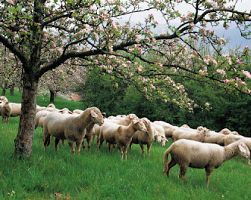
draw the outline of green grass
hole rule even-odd
[[[11,118],[9,124],[4,124],[0,121],[0,199],[55,199],[55,193],[61,194],[63,199],[69,198],[74,199],[183,199],[251,199],[251,168],[244,159],[237,158],[225,163],[218,169],[213,172],[208,189],[205,184],[205,174],[204,170],[193,169],[189,168],[186,177],[187,179],[185,183],[178,179],[178,165],[172,169],[169,179],[162,174],[162,156],[165,149],[156,144],[153,147],[150,155],[143,157],[140,153],[140,148],[135,144],[129,153],[127,161],[121,161],[120,155],[116,150],[110,153],[104,144],[99,152],[94,145],[89,151],[83,149],[80,155],[71,155],[70,150],[67,144],[61,145],[59,151],[55,152],[52,143],[46,151],[44,151],[42,140],[42,129],[38,128],[34,134],[33,153],[31,158],[27,160],[17,160],[12,157],[14,149],[14,140],[17,132],[18,122],[18,118]],[[57,99],[56,102],[57,107],[82,108],[82,104],[80,103]],[[48,105],[47,98],[39,97],[38,102],[42,105]],[[11,98],[8,96],[12,101],[19,102],[20,96],[17,95]]]

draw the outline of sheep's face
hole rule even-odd
[[[250,151],[248,147],[247,147],[245,143],[240,143],[238,146],[239,151],[240,155],[246,158],[250,158]]]
[[[142,119],[147,130],[148,135],[149,134],[153,134],[153,130],[152,129],[150,120],[149,120],[146,118],[142,118]]]
[[[162,147],[164,147],[165,146],[167,141],[169,141],[165,138],[167,137],[161,136],[161,142],[160,142]]]
[[[104,123],[104,119],[102,114],[98,108],[94,109],[90,111],[91,120],[92,120],[94,124],[98,124],[100,126]]]

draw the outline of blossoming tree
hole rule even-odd
[[[220,44],[225,41],[218,37],[211,29],[215,26],[222,26],[227,28],[230,22],[235,22],[244,36],[248,37],[247,29],[251,19],[250,11],[241,11],[236,8],[238,1],[222,0],[195,0],[184,1],[176,0],[162,1],[150,0],[146,1],[140,0],[130,0],[126,1],[116,0],[92,0],[88,1],[80,0],[30,0],[26,1],[16,0],[7,0],[0,3],[0,42],[10,50],[21,62],[22,74],[22,108],[17,136],[15,140],[15,155],[23,157],[30,156],[32,151],[32,147],[36,101],[36,95],[39,81],[45,73],[58,67],[64,63],[74,61],[78,59],[83,61],[87,65],[100,64],[109,73],[120,69],[124,71],[127,78],[135,78],[135,81],[142,82],[142,88],[147,95],[152,91],[166,101],[189,103],[184,87],[173,81],[171,77],[167,75],[162,79],[156,78],[158,71],[162,72],[164,68],[172,68],[174,73],[182,71],[187,71],[192,74],[198,74],[199,70],[193,70],[192,60],[194,55],[201,59],[202,65],[201,74],[207,77],[208,66],[217,65],[213,58],[197,54],[196,45],[191,44],[190,40],[196,41],[200,40],[206,42],[214,48],[216,44]],[[154,10],[159,11],[166,23],[166,31],[162,34],[154,33],[157,22],[153,15],[148,15],[144,22],[135,24],[124,21],[133,13],[142,13]],[[173,93],[180,93],[183,98],[174,100],[167,95],[165,90],[158,90],[156,86],[165,84],[171,86]],[[158,52],[162,60],[151,59],[143,54],[150,51]],[[139,74],[144,73],[145,67],[153,70],[155,76],[134,76],[134,73]],[[183,4],[187,4],[190,8],[187,13],[181,12],[178,6]],[[183,59],[184,64],[180,65],[178,61],[179,56],[187,54],[187,60]],[[189,63],[189,67],[184,67],[185,63]],[[142,65],[143,61],[148,65]],[[158,66],[151,69],[151,66]],[[248,72],[243,73],[249,76]]]

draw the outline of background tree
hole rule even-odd
[[[75,88],[81,83],[85,82],[85,78],[86,70],[81,65],[81,63],[74,63],[74,65],[72,65],[65,63],[66,64],[62,65],[56,69],[46,72],[41,78],[39,85],[39,90],[49,90],[50,102],[53,103],[58,92],[64,93],[66,94],[67,93],[74,92]]]
[[[220,40],[211,30],[214,25],[227,27],[229,22],[236,22],[243,34],[247,34],[248,24],[251,15],[249,11],[240,11],[236,9],[236,2],[228,1],[188,1],[184,2],[191,8],[188,13],[181,14],[178,9],[178,5],[184,3],[183,1],[142,1],[138,0],[122,1],[116,0],[112,1],[52,0],[32,0],[28,1],[8,0],[1,3],[0,10],[0,42],[10,50],[21,61],[22,71],[22,108],[18,132],[15,142],[15,156],[30,156],[32,151],[32,144],[34,129],[34,122],[38,83],[43,74],[48,71],[56,68],[68,60],[83,59],[87,65],[103,63],[108,72],[116,70],[116,66],[123,66],[128,71],[127,78],[132,78],[134,70],[130,73],[132,67],[141,73],[143,65],[139,65],[138,59],[155,66],[155,60],[146,60],[141,54],[150,50],[159,51],[167,43],[174,42],[178,48],[174,49],[175,53],[186,45],[188,53],[196,50],[186,38],[208,41],[210,45],[218,44]],[[175,83],[169,75],[159,83],[158,78],[135,77],[135,81],[142,82],[142,88],[147,95],[153,91],[165,101],[172,101],[182,105],[189,105],[190,101],[185,90],[181,85]],[[152,30],[157,24],[152,14],[148,16],[144,22],[136,24],[124,23],[119,23],[119,19],[123,16],[150,10],[159,10],[166,21],[167,31],[163,34],[153,34]],[[189,71],[193,74],[198,74],[193,69],[185,68],[169,60],[163,64],[159,63],[157,70],[165,68],[172,68]],[[166,90],[157,91],[153,88],[158,84],[173,85],[171,93],[177,96],[178,92],[182,97],[178,100],[174,100]],[[209,65],[214,64],[209,56]],[[198,56],[205,63],[203,57]],[[174,56],[170,50],[170,56]],[[178,23],[173,23],[175,19]]]
[[[20,81],[21,71],[20,64],[16,58],[7,48],[2,45],[0,45],[0,83],[2,90],[2,95],[5,95],[7,89],[10,88],[10,94],[13,95],[14,93],[14,87],[20,85],[21,79]]]

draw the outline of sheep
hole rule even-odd
[[[50,143],[50,136],[54,136],[56,138],[55,143],[55,148],[57,151],[57,146],[60,139],[66,139],[69,141],[69,145],[71,149],[71,152],[74,153],[75,149],[74,142],[76,143],[77,151],[79,154],[80,152],[81,147],[83,140],[83,139],[86,133],[86,131],[90,131],[94,125],[95,124],[97,124],[102,125],[104,121],[103,117],[99,109],[95,107],[92,107],[85,109],[82,114],[78,115],[62,114],[55,112],[48,114],[44,121],[43,129],[44,133],[44,145],[45,147],[49,145]]]
[[[150,120],[149,120],[146,118],[142,118],[143,121],[147,129],[147,132],[140,131],[136,131],[132,138],[132,140],[130,144],[130,148],[132,144],[139,144],[142,151],[142,154],[144,154],[144,144],[147,145],[147,153],[149,154],[154,138],[153,131]]]
[[[171,168],[177,164],[179,165],[180,169],[179,178],[184,179],[187,167],[198,168],[205,168],[206,174],[206,181],[207,187],[209,184],[209,179],[213,169],[218,168],[223,162],[232,158],[238,154],[246,158],[250,158],[250,152],[246,144],[242,142],[236,142],[224,147],[216,144],[202,143],[197,141],[193,141],[184,139],[181,139],[171,144],[171,146],[165,151],[163,159],[164,163],[164,172],[168,177]],[[168,155],[171,154],[171,161],[168,162]]]
[[[1,109],[1,111],[2,121],[7,123],[11,113],[11,108],[8,101],[7,102],[3,102]]]
[[[120,125],[110,122],[106,122],[100,131],[99,142],[98,148],[100,148],[104,140],[109,143],[109,152],[112,144],[117,144],[118,147],[121,153],[121,158],[123,159],[127,159],[127,150],[130,143],[135,132],[138,130],[146,132],[147,130],[142,120],[138,119],[133,119],[131,123],[128,126]]]
[[[51,111],[45,110],[40,110],[42,111],[38,111],[36,114],[35,119],[35,130],[38,126],[42,128],[43,128],[43,123],[46,116],[51,113]]]
[[[4,115],[4,121],[7,122],[8,122],[8,118],[11,117],[13,117],[20,116],[21,112],[21,104],[19,103],[9,103],[7,100],[6,102],[2,102],[1,105],[1,115]],[[2,110],[2,109],[4,109],[3,113]]]
[[[165,145],[168,140],[166,139],[165,132],[164,128],[161,125],[154,123],[151,122],[151,126],[153,130],[154,140],[159,143],[162,145],[160,146],[165,146]]]
[[[225,136],[222,132],[208,131],[204,138],[204,141],[202,142],[209,143],[213,143],[218,144],[222,146],[224,145],[224,139],[226,135]]]
[[[188,139],[192,140],[199,141],[203,142],[206,135],[208,131],[208,129],[200,126],[196,129],[186,128],[181,128],[175,129],[172,135],[173,142],[174,141],[181,139]]]
[[[174,126],[166,122],[162,121],[155,121],[152,123],[157,124],[163,127],[164,129],[166,138],[172,138],[172,135],[175,130],[179,128],[180,127]]]

